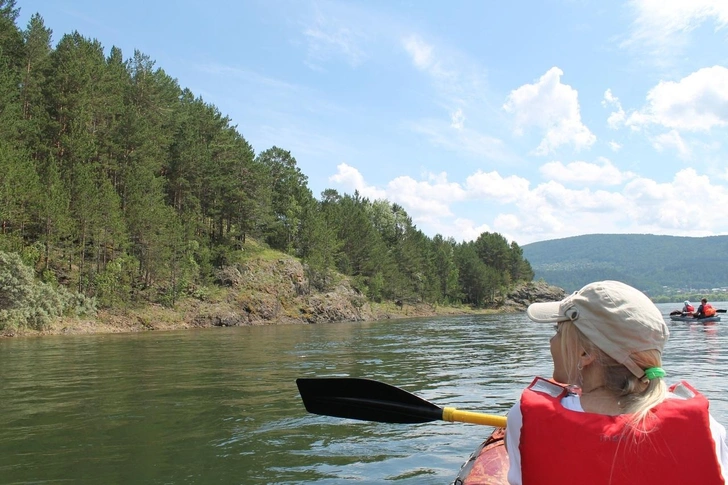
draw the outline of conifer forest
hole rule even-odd
[[[313,290],[323,290],[339,277],[350,277],[352,284],[372,301],[405,300],[486,307],[516,283],[533,279],[533,272],[520,247],[497,233],[483,233],[474,241],[462,242],[421,232],[401,205],[328,189],[316,197],[308,187],[307,177],[298,167],[294,154],[282,147],[252,147],[221,110],[185,88],[142,52],[125,53],[75,32],[61,34],[56,41],[40,14],[34,14],[26,26],[17,25],[18,9],[15,0],[0,0],[0,263],[0,312],[19,311],[19,306],[50,305],[50,293],[61,295],[61,307],[110,307],[150,303],[173,305],[178,298],[193,297],[195,289],[215,284],[215,270],[237,262],[251,242],[301,259]],[[35,285],[36,290],[18,293],[22,285]],[[32,315],[22,321],[32,326]]]

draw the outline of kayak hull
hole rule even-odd
[[[509,466],[508,456],[504,444],[505,428],[497,428],[489,438],[481,444],[462,467],[457,477],[451,485],[508,485],[507,477]]]
[[[720,322],[721,318],[720,316],[716,316],[701,318],[697,318],[689,316],[675,315],[670,315],[671,321],[686,322],[693,323],[705,323]]]

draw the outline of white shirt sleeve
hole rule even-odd
[[[721,468],[721,472],[725,482],[728,478],[728,445],[726,445],[726,430],[724,426],[714,419],[712,415],[710,415],[710,427],[716,448],[716,457],[717,455]]]
[[[522,424],[522,414],[520,408],[520,399],[511,408],[507,414],[506,443],[510,463],[507,477],[509,485],[522,485],[521,464],[521,458],[519,446],[520,442],[520,436]]]

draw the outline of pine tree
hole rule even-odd
[[[131,250],[140,263],[140,275],[144,286],[149,287],[165,274],[171,253],[165,238],[174,227],[175,214],[171,207],[165,204],[164,179],[160,176],[162,167],[166,165],[173,131],[175,115],[180,91],[175,81],[160,70],[154,70],[154,64],[148,57],[136,51],[133,58],[128,64],[131,82],[122,119],[125,146],[120,173],[120,192],[121,202],[131,239]]]
[[[13,243],[5,248],[16,251],[21,251],[25,243],[26,229],[34,219],[34,206],[40,193],[38,177],[34,163],[22,152],[13,148],[8,144],[0,144],[0,235],[7,238],[13,235]]]
[[[57,247],[63,250],[69,250],[67,246],[61,244],[67,242],[72,232],[73,223],[70,212],[70,193],[61,177],[59,168],[54,160],[50,160],[40,169],[40,184],[43,188],[39,196],[38,218],[42,231],[39,237],[45,248],[43,259],[44,263],[44,269],[49,269],[52,251]],[[69,267],[71,263],[71,253],[69,253]]]
[[[336,229],[328,219],[326,212],[323,208],[324,202],[319,202],[312,199],[303,209],[302,216],[302,223],[299,241],[299,253],[307,267],[307,272],[309,284],[320,290],[326,289],[330,281],[330,277],[341,246],[336,234]]]
[[[272,247],[289,253],[293,250],[294,242],[298,236],[303,208],[313,196],[307,186],[307,178],[299,169],[295,159],[290,152],[274,146],[260,154],[257,158],[258,163],[267,168],[272,188],[271,206],[274,219],[268,229],[268,240]]]
[[[24,45],[21,32],[16,27],[15,23],[19,10],[15,8],[15,0],[0,0],[0,143],[17,146],[15,142],[19,137],[22,130],[19,113],[21,108],[18,87],[20,83],[20,68],[22,61]]]

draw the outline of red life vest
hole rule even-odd
[[[682,311],[685,312],[689,312],[691,313],[695,311],[695,310],[694,306],[690,305],[686,305],[684,310]]]
[[[689,399],[667,399],[652,410],[659,424],[646,433],[634,432],[624,427],[631,415],[611,416],[567,410],[560,403],[566,392],[564,387],[538,377],[523,393],[520,404],[523,420],[520,442],[522,485],[562,485],[566,482],[595,485],[681,485],[692,484],[711,485],[724,484],[710,428],[707,399],[687,384],[683,383],[694,395]]]
[[[716,310],[713,306],[708,303],[707,303],[703,305],[703,315],[707,317],[710,317],[715,315],[716,314]]]

